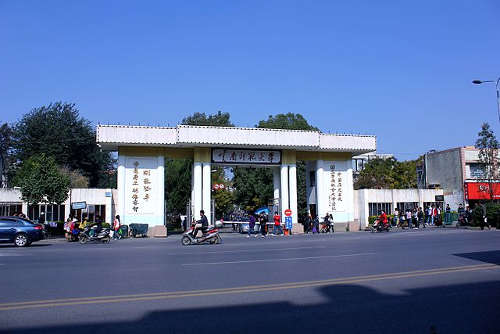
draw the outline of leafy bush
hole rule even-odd
[[[490,203],[486,203],[486,214],[489,224],[493,227],[500,228],[500,204]],[[476,206],[473,210],[472,214],[472,218],[471,225],[474,226],[480,226],[483,219],[483,212],[481,206]]]

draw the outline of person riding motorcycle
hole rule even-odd
[[[384,210],[382,210],[379,217],[377,221],[375,222],[374,227],[376,227],[380,224],[384,225],[381,227],[386,227],[388,224],[388,220],[387,215]]]
[[[196,238],[199,230],[200,230],[205,234],[207,230],[208,226],[208,220],[205,214],[204,210],[200,210],[200,216],[201,216],[200,220],[196,221],[195,227],[192,234],[194,238]]]

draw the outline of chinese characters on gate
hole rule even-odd
[[[335,164],[330,164],[330,188],[329,205],[332,211],[337,211],[337,202],[343,202],[343,195],[342,173],[339,171],[336,172],[335,168]]]
[[[134,165],[132,180],[132,192],[131,196],[132,202],[132,210],[137,213],[141,206],[142,201],[148,202],[150,200],[151,184],[151,169],[146,169],[142,170],[142,176],[139,169],[140,162],[135,161],[133,165]],[[143,179],[139,179],[141,175]]]
[[[219,149],[218,149],[212,149],[212,159],[214,163],[239,163],[262,164],[279,164],[281,161],[281,152],[279,151],[248,150]]]

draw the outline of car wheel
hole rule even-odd
[[[25,247],[29,245],[30,244],[28,238],[25,234],[21,233],[17,235],[16,234],[15,241],[14,239],[16,247]]]

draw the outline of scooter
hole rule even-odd
[[[89,241],[99,241],[103,243],[109,243],[110,239],[110,229],[108,228],[102,228],[98,233],[97,230],[97,226],[93,225],[95,226],[89,226],[85,227],[83,231],[80,232],[78,237],[81,244],[85,244]]]
[[[182,246],[187,246],[187,245],[207,243],[212,244],[221,244],[222,240],[219,234],[218,229],[210,225],[207,230],[201,237],[197,237],[193,236],[194,228],[195,228],[193,224],[190,229],[186,231],[181,239]]]
[[[372,233],[377,232],[382,232],[384,231],[389,232],[391,227],[389,223],[385,224],[381,222],[378,220],[376,220],[372,226],[370,228]]]

